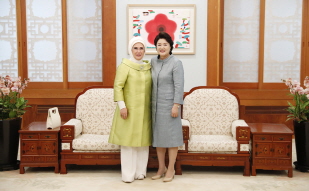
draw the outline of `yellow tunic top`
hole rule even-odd
[[[114,83],[114,101],[124,101],[128,110],[128,118],[123,120],[120,116],[120,111],[118,105],[116,108],[113,120],[113,122],[109,138],[109,143],[125,146],[138,147],[146,146],[150,146],[152,142],[151,115],[151,87],[152,83],[151,72],[151,67],[150,63],[142,64],[135,63],[127,59],[123,59],[121,64],[118,68],[116,72],[116,77]]]

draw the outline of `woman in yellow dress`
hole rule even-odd
[[[149,147],[152,142],[151,115],[151,87],[152,83],[151,72],[151,64],[142,60],[145,53],[145,41],[140,37],[134,37],[129,41],[128,50],[130,55],[129,59],[124,58],[117,69],[114,84],[114,101],[118,102],[115,112],[111,132],[110,131],[109,143],[121,145],[121,162],[122,180],[125,182],[133,182],[135,178],[141,180],[146,177],[147,163],[148,163]]]

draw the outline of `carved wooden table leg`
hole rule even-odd
[[[293,176],[293,168],[289,168],[291,169],[288,169],[288,177],[292,178]]]
[[[252,176],[256,176],[256,168],[252,166],[251,173]]]
[[[55,173],[59,173],[59,164],[57,165],[55,165]]]
[[[20,165],[20,174],[24,174],[25,173],[24,166]]]

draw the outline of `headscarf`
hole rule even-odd
[[[136,60],[133,55],[132,50],[133,46],[137,43],[138,43],[138,42],[143,44],[144,48],[145,49],[146,49],[145,40],[144,42],[143,38],[139,37],[133,37],[129,42],[128,47],[128,51],[130,56],[130,60],[136,63],[143,64],[145,63],[141,60],[143,59],[139,60]],[[143,58],[145,54],[146,53],[144,53]]]

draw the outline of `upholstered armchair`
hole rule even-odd
[[[216,87],[202,86],[191,89],[184,97],[184,101],[182,113],[183,130],[187,128],[189,132],[186,152],[179,152],[176,164],[176,174],[182,174],[180,165],[205,166],[244,166],[244,171],[243,175],[248,176],[250,175],[249,149],[250,133],[250,129],[244,120],[239,119],[240,113],[240,106],[238,96],[225,87]]]
[[[115,165],[120,164],[120,146],[108,143],[108,140],[111,126],[116,105],[114,101],[113,92],[113,87],[95,86],[85,89],[85,90],[77,95],[75,101],[75,118],[71,119],[63,125],[62,125],[60,130],[61,148],[60,173],[65,175],[67,172],[66,164],[89,165]]]

